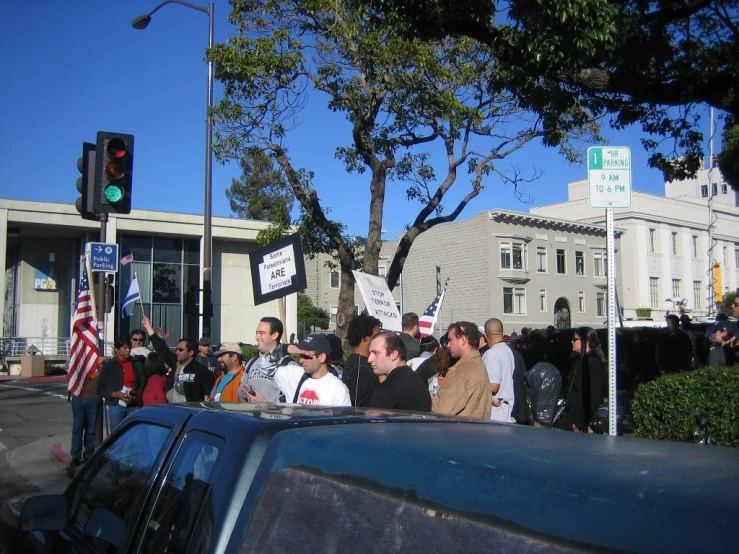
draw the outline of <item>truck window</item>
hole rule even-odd
[[[141,546],[141,553],[185,553],[208,552],[213,526],[213,518],[210,503],[210,489],[220,453],[224,450],[225,444],[221,439],[196,431],[188,434],[176,456],[153,508]]]
[[[272,473],[256,508],[240,550],[244,554],[254,552],[397,552],[402,553],[507,551],[514,552],[579,552],[583,550],[547,537],[539,536],[519,527],[503,521],[491,521],[468,514],[445,511],[443,507],[424,504],[422,499],[415,498],[411,491],[391,490],[341,476],[325,475],[303,469],[286,469]]]
[[[84,536],[97,550],[106,551],[110,544],[120,545],[110,539],[114,537],[122,538],[120,530],[130,530],[147,495],[149,476],[158,469],[160,461],[169,433],[169,429],[156,425],[141,423],[133,426],[120,436],[103,452],[93,457],[91,466],[71,495],[71,528]],[[97,529],[94,538],[86,532],[86,525],[95,511],[104,512],[105,516],[102,520],[112,528],[101,527]]]

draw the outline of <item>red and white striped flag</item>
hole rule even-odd
[[[99,356],[98,337],[94,320],[94,306],[87,269],[84,267],[78,291],[77,307],[74,315],[68,369],[68,389],[74,396],[79,396],[83,393],[87,377],[96,368]]]
[[[435,325],[443,302],[449,280],[449,278],[447,278],[442,291],[432,302],[419,319],[419,332],[422,337],[433,334]]]
[[[123,267],[124,266],[134,261],[133,255],[130,253],[120,259],[120,263]]]

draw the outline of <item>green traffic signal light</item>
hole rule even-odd
[[[105,132],[100,131],[97,136],[97,144],[98,162],[96,170],[97,194],[97,205],[101,213],[113,213],[126,214],[131,212],[131,206],[133,156],[133,147],[134,137],[129,134]]]

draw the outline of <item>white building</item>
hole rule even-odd
[[[4,277],[0,305],[3,321],[2,336],[13,339],[15,345],[33,344],[52,355],[63,356],[68,346],[71,316],[75,308],[81,256],[87,242],[99,242],[100,224],[82,219],[73,205],[0,199],[0,257]],[[187,313],[187,293],[191,287],[201,288],[203,216],[144,210],[134,210],[128,215],[111,215],[107,228],[106,242],[119,244],[119,256],[133,254],[134,262],[120,268],[116,280],[114,309],[107,317],[105,337],[106,343],[140,326],[141,305],[137,304],[135,314],[129,318],[120,316],[120,304],[128,289],[132,274],[136,273],[144,307],[153,324],[166,330],[172,345],[182,336],[197,338],[201,336],[201,317]],[[256,235],[267,223],[250,220],[214,217],[213,222],[213,257],[212,280],[214,313],[211,322],[211,337],[214,343],[229,341],[253,342],[256,324],[262,316],[278,316],[277,300],[254,306],[249,253],[257,247]],[[296,295],[288,295],[286,330],[288,334],[296,329]]]
[[[615,224],[624,232],[621,242],[621,266],[616,268],[621,292],[621,303],[625,317],[635,317],[637,308],[650,308],[657,314],[677,310],[677,300],[684,300],[687,311],[692,312],[693,317],[707,315],[709,303],[709,279],[713,278],[717,300],[739,286],[739,194],[728,187],[722,178],[717,178],[709,186],[708,171],[702,170],[696,179],[665,184],[665,197],[641,192],[633,192],[631,209],[614,209]],[[532,214],[543,216],[556,216],[567,220],[600,224],[605,223],[605,211],[589,207],[587,179],[568,184],[568,201],[531,209]],[[714,193],[712,230],[713,244],[708,243],[709,212],[706,198],[710,189]]]
[[[437,325],[437,332],[457,320],[468,320],[481,324],[491,317],[501,318],[507,332],[520,331],[522,327],[543,328],[549,325],[567,327],[584,325],[602,327],[606,319],[606,246],[604,226],[498,209],[478,213],[468,219],[436,226],[420,235],[414,243],[404,265],[402,279],[392,293],[402,311],[422,314],[437,294],[437,284],[450,279],[447,293]],[[306,291],[316,305],[334,315],[338,306],[339,274],[324,266],[327,258],[319,257],[306,263],[308,287]],[[389,267],[397,245],[396,241],[383,242],[378,273],[383,276]],[[360,295],[355,293],[355,304],[361,312],[364,308]]]

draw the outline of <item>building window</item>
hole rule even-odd
[[[578,309],[579,313],[584,313],[585,311],[585,298],[584,291],[578,291]]]
[[[556,249],[557,273],[559,274],[566,274],[566,251],[563,249]]]
[[[694,235],[692,237],[692,254],[693,258],[697,258],[698,256],[698,237]]]
[[[333,288],[339,288],[340,284],[340,275],[338,271],[331,271],[330,278],[330,287]]]
[[[547,273],[547,254],[546,247],[537,247],[537,271],[543,273]]]
[[[525,245],[520,242],[505,242],[500,244],[500,249],[501,269],[508,269],[521,270],[525,269],[524,256],[525,258]]]
[[[713,196],[717,195],[718,188],[717,187],[717,183],[712,183],[711,186],[712,194]]]
[[[650,308],[658,308],[659,304],[659,279],[655,277],[650,277],[649,280]]]
[[[511,314],[526,314],[525,305],[525,289],[518,287],[504,287],[503,289],[504,313]]]
[[[693,298],[694,296],[693,303],[694,309],[699,310],[701,309],[701,297],[702,287],[701,281],[693,281]]]
[[[330,323],[332,324],[336,324],[336,320],[338,309],[338,308],[339,307],[331,305],[333,306],[330,306]]]
[[[386,277],[386,267],[384,266],[378,266],[378,276],[384,278]]]
[[[679,254],[678,243],[678,233],[676,232],[672,232],[671,235],[671,239],[672,253],[673,255],[677,255]]]
[[[739,269],[739,248],[735,248],[735,268],[738,269]]]
[[[601,277],[605,276],[605,254],[602,252],[594,252],[594,277]]]
[[[540,289],[539,293],[540,305],[539,310],[543,312],[547,312],[547,301],[546,290],[544,289]]]
[[[606,301],[604,292],[596,292],[596,313],[598,317],[602,317],[606,315]]]
[[[681,280],[679,279],[672,279],[672,295],[674,299],[680,298],[681,296]]]
[[[727,183],[725,182],[723,182],[720,184],[721,194],[727,194],[728,190]]]
[[[706,198],[708,197],[708,185],[701,185],[701,197]]]
[[[649,252],[653,253],[656,252],[656,229],[649,229]]]
[[[581,276],[585,276],[584,263],[584,256],[582,251],[575,251],[576,275]]]

